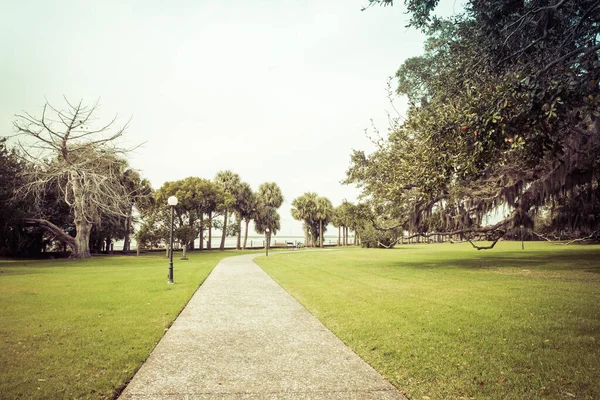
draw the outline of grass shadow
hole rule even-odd
[[[596,246],[587,248],[580,246],[575,246],[569,249],[561,246],[542,250],[514,250],[504,251],[495,249],[479,252],[473,249],[471,254],[468,250],[454,251],[450,249],[442,257],[429,255],[426,247],[424,247],[422,257],[416,257],[406,260],[400,260],[391,263],[390,266],[419,268],[423,269],[428,268],[432,269],[441,268],[484,269],[520,269],[554,271],[576,271],[600,274],[600,248]],[[402,249],[394,249],[394,251]]]

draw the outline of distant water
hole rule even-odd
[[[290,242],[295,244],[299,242],[304,243],[304,236],[272,236],[270,246],[276,246],[283,243]],[[248,247],[265,247],[265,237],[253,235],[254,236],[248,236],[247,243]],[[235,248],[237,244],[237,237],[227,237],[225,240],[225,248]],[[219,248],[221,241],[221,236],[213,236],[211,242],[211,249]],[[338,237],[325,235],[324,240],[324,244],[337,244]],[[121,250],[123,245],[123,241],[117,241],[114,246],[114,250]],[[132,239],[131,249],[133,250],[137,247],[134,239]],[[199,241],[198,238],[195,242],[195,249],[199,249]],[[207,240],[205,237],[204,248],[207,248]],[[351,235],[348,240],[352,242],[353,238]],[[243,235],[240,242],[243,247]]]

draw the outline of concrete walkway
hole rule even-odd
[[[396,389],[347,347],[251,260],[258,255],[242,255],[222,260],[199,289],[122,394],[120,399],[311,399],[405,399]]]

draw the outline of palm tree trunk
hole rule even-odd
[[[209,250],[211,249],[212,235],[212,211],[208,213],[209,219],[208,236],[207,249]]]
[[[339,247],[341,243],[341,226],[338,226],[338,237],[337,246]]]
[[[247,243],[248,234],[249,224],[250,220],[245,220],[245,232],[244,236],[243,249],[246,249]]]
[[[220,250],[224,250],[225,244],[226,233],[227,227],[229,210],[225,210],[224,217],[223,229],[220,246]]]
[[[306,223],[305,221],[304,228],[304,242],[306,247],[309,247],[308,238],[308,228]]]

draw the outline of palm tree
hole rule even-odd
[[[219,203],[220,193],[220,188],[213,182],[207,179],[200,178],[196,183],[195,194],[197,197],[195,204],[196,204],[199,223],[198,230],[200,242],[199,249],[204,250],[204,234],[205,226],[208,225],[209,237],[207,245],[207,249],[211,249],[210,242],[212,238],[212,214],[216,209]],[[205,225],[204,215],[208,215],[208,223]]]
[[[314,226],[316,221],[314,218],[317,206],[316,203],[318,196],[315,192],[307,192],[293,200],[291,214],[294,219],[304,222],[305,244],[308,248],[310,245],[309,238],[309,234],[315,239],[316,230]]]
[[[340,215],[339,207],[335,207],[333,210],[332,219],[331,217],[331,222],[334,227],[338,228],[338,235],[337,246],[341,246],[341,227],[342,227]]]
[[[255,211],[254,217],[255,223],[255,231],[260,234],[266,233],[268,227],[269,231],[266,238],[267,243],[270,242],[271,234],[276,234],[280,227],[280,216],[275,208],[266,206],[262,202]]]
[[[246,204],[247,207],[242,209],[241,216],[245,223],[245,232],[244,236],[243,249],[246,249],[247,243],[248,234],[249,226],[250,221],[254,218],[255,212],[258,202],[256,194],[252,193],[251,197],[248,200]]]
[[[215,177],[215,181],[224,191],[223,201],[220,208],[224,216],[224,220],[222,230],[222,236],[220,246],[220,250],[224,250],[228,219],[230,213],[235,204],[237,191],[238,192],[241,181],[239,175],[228,170],[224,171],[219,171]]]
[[[319,222],[319,247],[323,248],[324,231],[324,227],[326,227],[333,214],[333,206],[329,199],[322,197],[318,197],[316,200],[316,204],[314,216],[314,219]]]
[[[213,218],[214,214],[219,210],[224,202],[224,193],[221,187],[216,182],[211,182],[213,186],[212,187],[214,191],[210,194],[215,197],[213,197],[214,202],[211,202],[209,208],[208,206],[206,210],[207,216],[207,222],[206,224],[208,228],[207,249],[211,251],[212,245],[212,240]]]
[[[263,202],[265,206],[277,209],[282,205],[284,198],[283,198],[281,190],[277,184],[273,182],[267,182],[260,185],[258,191],[258,195],[259,199]]]
[[[249,184],[245,182],[242,182],[239,187],[238,193],[237,191],[235,208],[238,224],[237,247],[239,251],[241,248],[241,223],[243,219],[245,222],[245,231],[243,248],[245,249],[248,235],[248,226],[254,210],[256,206],[256,196],[253,192]]]
[[[337,207],[336,211],[338,222],[342,229],[342,245],[347,247],[348,243],[348,228],[352,223],[352,217],[353,213],[354,205],[346,200],[343,200],[342,204]]]
[[[279,228],[280,221],[280,217],[276,210],[282,205],[284,199],[281,190],[277,184],[273,182],[267,182],[260,185],[256,196],[256,200],[253,213],[253,217],[255,221],[255,230],[259,233],[264,233],[266,228],[269,228],[267,240],[269,242],[271,234],[275,234]]]

